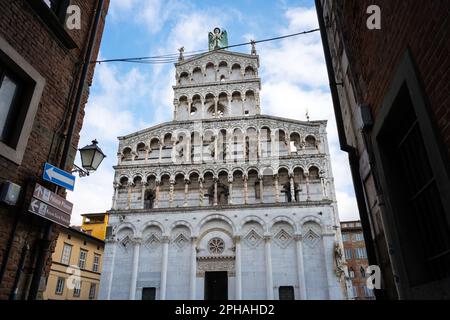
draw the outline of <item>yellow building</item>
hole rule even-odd
[[[104,241],[92,236],[73,227],[61,229],[52,258],[52,263],[43,298],[47,300],[93,300],[97,299],[100,281],[104,248]]]
[[[87,233],[104,241],[106,234],[106,228],[108,224],[108,215],[105,213],[92,213],[88,214],[82,214],[83,219],[81,229]]]

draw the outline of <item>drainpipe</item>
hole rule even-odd
[[[358,209],[360,216],[368,259],[369,265],[380,265],[377,259],[375,247],[373,242],[371,229],[369,219],[369,213],[367,209],[366,201],[364,193],[364,188],[361,180],[358,154],[356,148],[348,144],[345,133],[345,128],[342,114],[342,110],[337,89],[336,78],[332,63],[332,59],[327,39],[326,27],[323,16],[323,9],[320,0],[315,0],[316,10],[318,18],[327,71],[329,79],[329,83],[337,126],[340,149],[348,153],[351,172]],[[375,289],[374,292],[377,299],[384,299],[384,291]]]
[[[25,262],[26,256],[29,250],[29,246],[27,242],[25,244],[22,249],[22,250],[18,267],[16,273],[14,282],[9,298],[9,300],[15,300],[17,295],[19,280],[20,282],[20,277],[23,271]]]
[[[68,131],[66,137],[60,164],[60,169],[65,170],[68,164],[71,145],[80,110],[87,76],[89,69],[93,49],[97,36],[99,24],[103,7],[104,0],[98,0],[94,21],[91,30],[86,52],[82,66],[82,70],[75,99],[74,105],[71,116]],[[28,300],[35,300],[39,290],[39,286],[44,269],[51,241],[52,228],[53,224],[49,221],[45,221],[45,227],[44,236],[41,242],[33,276],[28,296]]]

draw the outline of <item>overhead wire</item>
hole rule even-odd
[[[96,63],[125,62],[130,63],[153,64],[158,64],[175,63],[179,61],[179,53],[173,53],[171,54],[165,54],[152,56],[134,57],[126,58],[108,59],[102,60],[90,61],[90,63]],[[310,34],[319,31],[321,29],[318,28],[309,30],[271,38],[247,42],[231,45],[217,49],[211,50],[212,51],[221,50],[254,44],[266,42],[274,41],[297,36],[301,35]],[[188,59],[197,55],[205,53],[210,52],[209,50],[196,50],[194,51],[184,52],[183,55],[184,59]]]

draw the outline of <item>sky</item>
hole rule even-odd
[[[151,56],[177,53],[179,47],[184,47],[186,52],[198,50],[208,50],[208,32],[217,26],[227,30],[229,45],[275,37],[317,28],[318,24],[313,0],[296,1],[282,0],[267,1],[257,0],[222,1],[162,0],[112,0],[107,17],[98,60],[130,57]],[[81,223],[81,214],[86,213],[104,212],[110,209],[112,204],[114,171],[113,166],[117,164],[118,136],[129,134],[165,121],[171,121],[173,114],[173,92],[172,87],[175,83],[175,69],[173,64],[154,65],[118,62],[97,64],[88,102],[85,109],[85,115],[79,147],[90,144],[91,140],[97,139],[102,150],[107,156],[97,171],[87,177],[77,178],[74,192],[68,192],[68,199],[75,204],[71,222],[75,226]],[[307,111],[311,120],[328,120],[327,130],[340,220],[359,219],[347,154],[340,151],[325,62],[319,32],[311,34],[257,44],[256,48],[260,58],[259,75],[263,84],[260,95],[262,113],[305,121]],[[239,52],[250,53],[250,45],[231,49]],[[78,154],[76,164],[80,165],[81,161]]]

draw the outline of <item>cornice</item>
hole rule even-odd
[[[333,204],[333,200],[320,200],[316,201],[310,200],[309,201],[305,201],[290,203],[268,203],[250,204],[244,205],[240,204],[232,205],[225,205],[197,207],[177,207],[167,208],[141,209],[117,210],[112,210],[108,211],[108,214],[113,215],[119,215],[148,214],[153,215],[170,212],[171,214],[180,213],[184,214],[188,213],[192,213],[200,211],[211,211],[217,213],[226,214],[227,211],[235,211],[237,208],[241,212],[245,210],[252,210],[274,208],[318,208],[321,206],[328,206]]]

